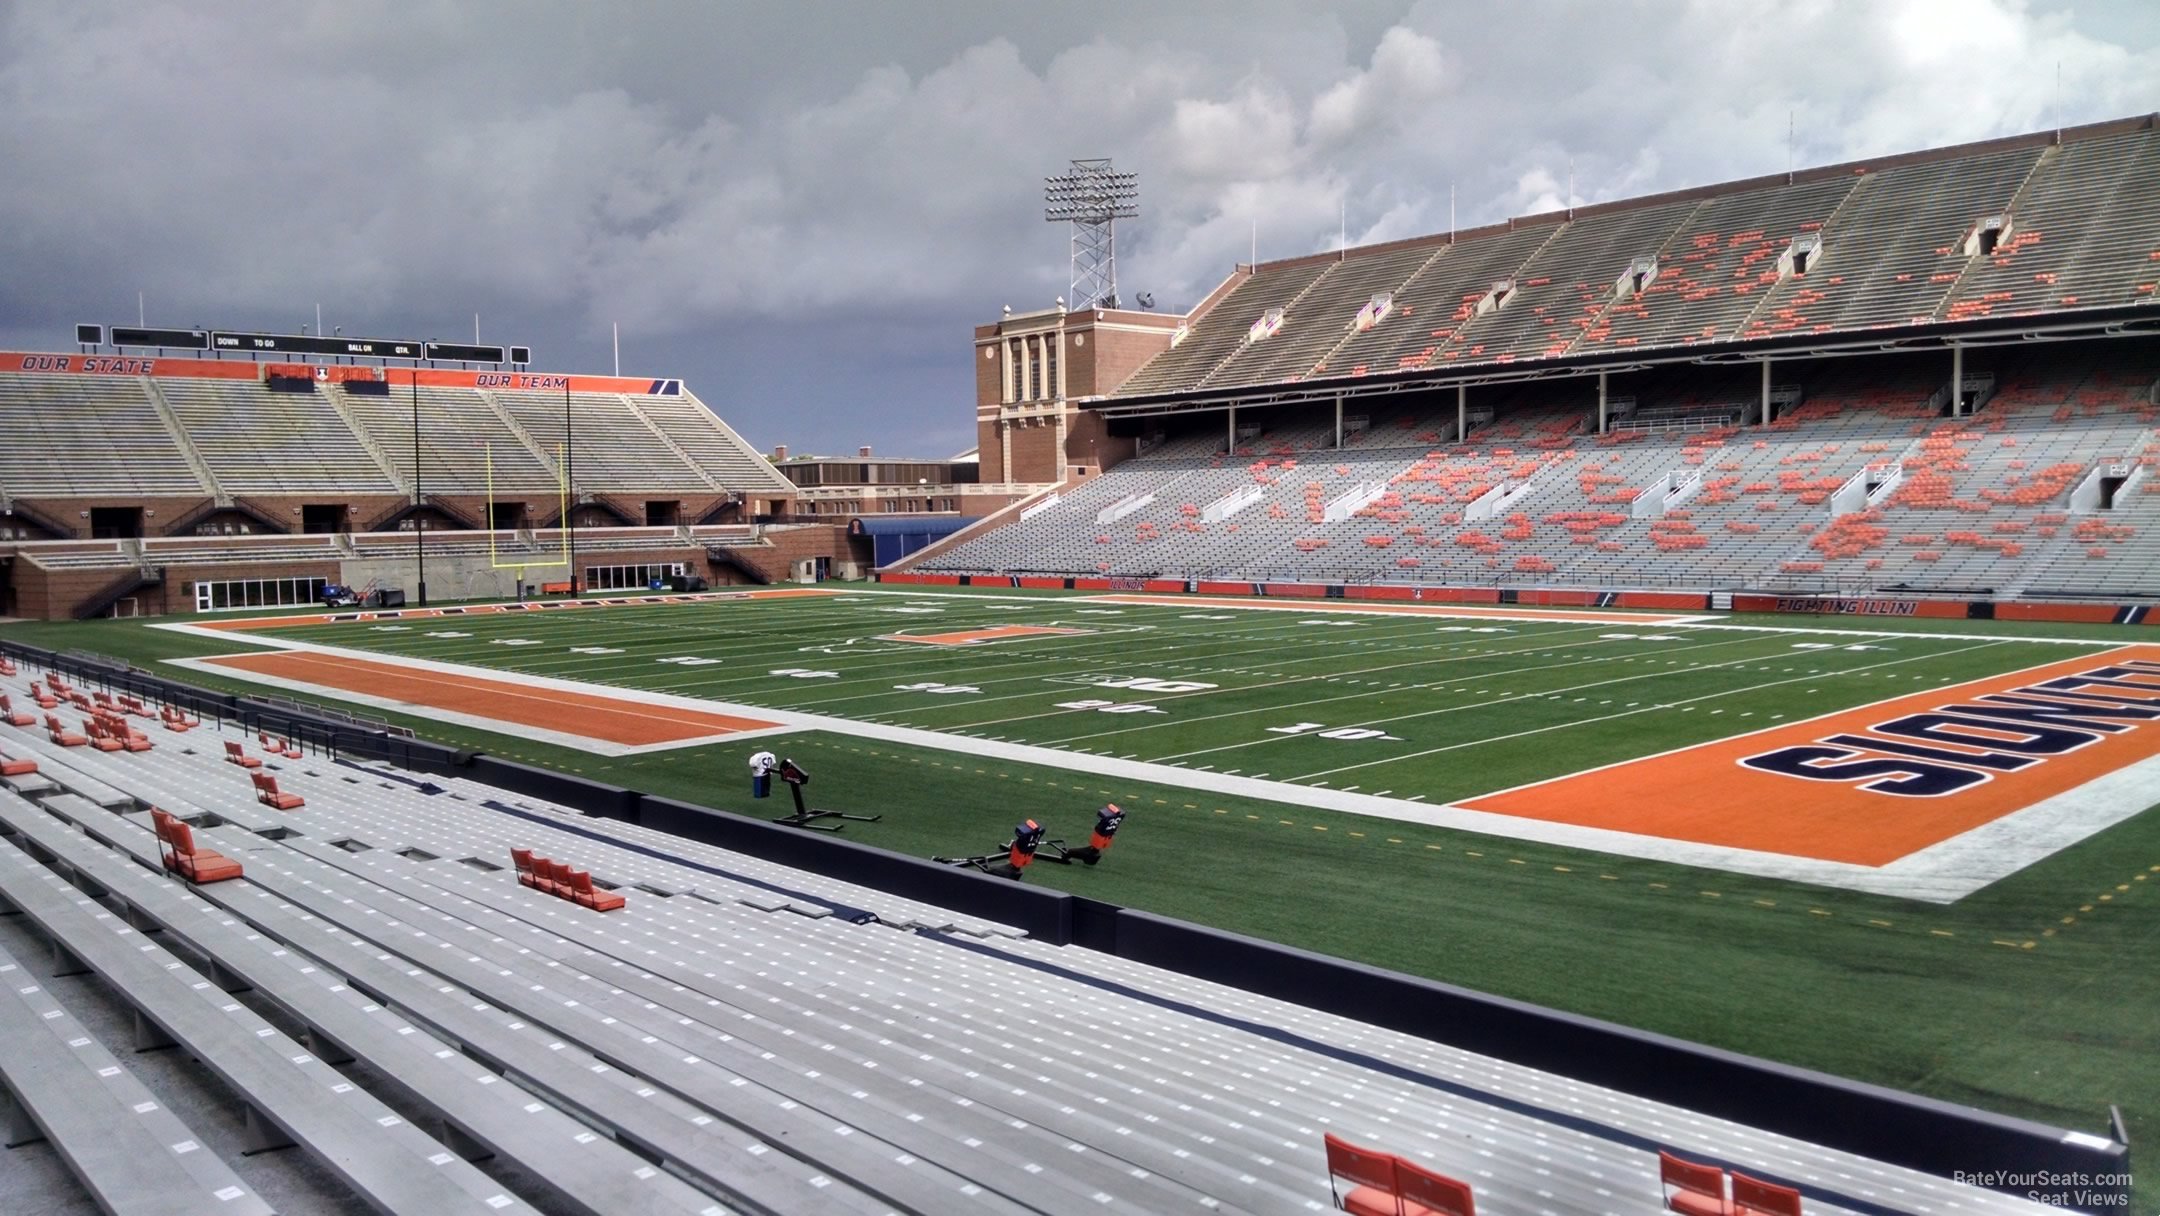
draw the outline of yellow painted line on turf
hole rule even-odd
[[[1482,852],[1469,850],[1465,850],[1465,853],[1470,857],[1482,859],[1484,855]]]
[[[1436,851],[1443,851],[1442,846],[1429,844],[1424,846],[1427,850]],[[1477,854],[1472,854],[1473,856],[1477,856]]]
[[[1825,917],[1831,917],[1835,914],[1823,909],[1815,908],[1811,908],[1807,910],[1813,915]]]
[[[1751,902],[1756,906],[1768,908],[1775,908],[1777,905],[1775,901],[1763,899],[1756,899]]]
[[[1929,930],[1931,935],[1941,937],[1949,938],[1955,936],[1954,932],[1937,929]]]
[[[1396,844],[1404,843],[1402,839],[1398,838],[1387,838],[1387,843]]]
[[[1365,833],[1353,831],[1348,833],[1352,837],[1361,839],[1365,837]]]
[[[1867,923],[1874,926],[1883,927],[1893,927],[1891,922],[1878,919],[1870,918]]]
[[[1722,898],[1722,893],[1715,891],[1706,890],[1698,892],[1702,897],[1715,899]]]
[[[1609,881],[1619,881],[1618,877],[1610,874],[1600,874],[1598,876],[1600,880]]]
[[[1652,889],[1661,890],[1668,889],[1668,885],[1661,882],[1652,882],[1647,885]]]
[[[1555,865],[1551,868],[1556,872],[1563,873],[1572,873],[1572,869],[1566,866]]]

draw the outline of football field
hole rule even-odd
[[[204,684],[359,705],[427,736],[737,813],[778,816],[781,802],[751,799],[746,758],[770,749],[810,769],[813,804],[885,817],[846,825],[845,838],[922,857],[991,850],[1026,816],[1077,844],[1106,800],[1133,812],[1102,866],[1031,868],[1027,881],[1878,1083],[2096,1131],[2119,1103],[2137,1134],[2160,1108],[2159,978],[2134,961],[2160,947],[2160,789],[2152,778],[2160,725],[2140,726],[2152,648],[2132,628],[1658,614],[954,590],[789,590],[670,602],[195,620],[182,630],[127,623],[8,627],[29,643],[107,650]],[[1749,766],[1838,768],[1812,751],[1839,737],[1960,757],[1809,777]],[[1996,724],[1922,722],[1927,738],[1882,733],[1958,705],[2004,714]],[[1865,790],[1948,769],[1982,775],[1969,789]]]
[[[261,622],[286,652],[210,663],[299,690],[337,689],[386,709],[434,709],[478,726],[523,724],[549,738],[622,752],[809,729],[1286,803],[1940,901],[1957,898],[2160,799],[2160,728],[2140,729],[2137,708],[2054,705],[2053,721],[2100,745],[2076,757],[2029,750],[2064,741],[2043,733],[2004,739],[2030,704],[1986,705],[2042,681],[2160,660],[2160,648],[1960,630],[1851,631],[1750,626],[1720,618],[1567,610],[1153,597],[790,591],[675,603],[605,602],[587,608]],[[1999,716],[1853,745],[1850,730],[1948,706]],[[1834,772],[1792,757],[1828,739],[1847,764]],[[633,705],[590,696],[590,685],[647,693]],[[475,667],[515,674],[522,682],[474,678]]]

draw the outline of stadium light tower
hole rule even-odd
[[[1137,173],[1114,171],[1110,158],[1073,160],[1067,173],[1045,178],[1046,222],[1069,222],[1071,231],[1071,285],[1067,299],[1073,309],[1119,306],[1115,265],[1114,220],[1137,216]]]

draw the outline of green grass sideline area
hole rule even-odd
[[[1094,869],[1035,866],[1027,881],[1848,1077],[2098,1133],[2116,1102],[2136,1143],[2160,1136],[2160,879],[2160,815],[2148,811],[1951,905],[1941,906],[1246,799],[821,732],[614,759],[366,708],[436,739],[742,814],[777,815],[780,802],[750,799],[745,760],[762,746],[790,754],[813,772],[818,805],[884,813],[882,823],[848,825],[847,838],[918,856],[986,850],[1028,814],[1069,838],[1084,838],[1095,806],[1114,799],[1134,812],[1109,861]],[[2051,624],[1753,616],[1726,619],[1790,632],[1256,612],[1189,605],[1101,605],[1076,596],[940,592],[413,620],[402,630],[352,623],[279,630],[279,637],[937,730],[993,738],[1444,801],[1915,691],[2091,652],[2036,639],[2144,642],[2143,629]],[[0,626],[0,638],[105,653],[142,665],[248,649],[246,638],[205,639],[124,622]],[[877,635],[983,628],[1003,622],[1089,629],[1093,633],[957,648],[879,641]],[[1335,738],[1269,732],[1302,723],[1381,731],[1385,737]],[[1214,684],[1188,693],[1104,686],[1085,677]],[[186,680],[241,693],[265,691],[246,682],[166,669]],[[1163,714],[1057,707],[1084,701],[1155,705]]]

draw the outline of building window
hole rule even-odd
[[[1024,363],[1022,342],[1018,339],[1012,339],[1007,342],[1007,352],[1010,371],[1010,399],[1015,400],[1023,399],[1024,393]]]
[[[1026,399],[1030,400],[1039,399],[1042,395],[1043,360],[1038,356],[1029,361]],[[1028,344],[1031,351],[1039,351],[1041,339],[1037,338],[1029,338]]]
[[[320,591],[326,580],[320,577],[252,580],[199,581],[194,584],[197,612],[209,612],[256,608],[310,605],[320,603]]]
[[[593,590],[646,589],[656,581],[664,583],[671,577],[682,576],[685,572],[684,562],[674,563],[587,567],[585,571],[586,586]]]
[[[1055,335],[1050,335],[1043,338],[1045,353],[1045,373],[1046,391],[1045,396],[1055,398],[1060,395],[1058,374],[1059,358],[1059,338]]]

